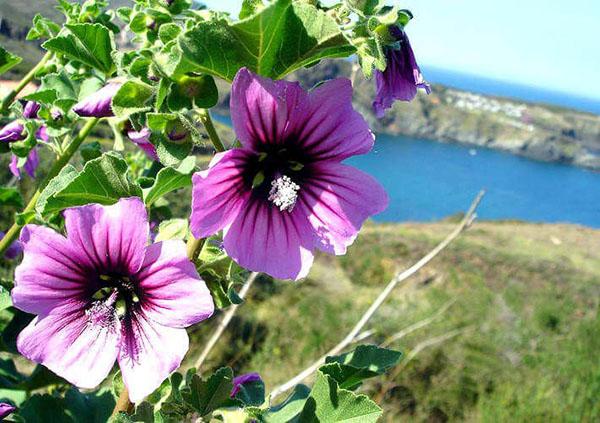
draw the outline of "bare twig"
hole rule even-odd
[[[218,326],[215,330],[202,352],[196,361],[195,366],[199,374],[202,365],[221,336],[234,316],[239,305],[231,305],[224,315]],[[251,273],[238,294],[240,298],[244,298],[253,283],[258,276],[258,272]]]
[[[452,299],[444,304],[436,313],[429,317],[425,319],[419,321],[403,329],[390,337],[383,342],[381,346],[385,347],[415,331],[433,322],[439,317],[455,303],[457,299]]]
[[[353,328],[343,340],[300,373],[288,381],[274,389],[270,394],[269,399],[272,400],[301,382],[315,371],[324,362],[326,357],[340,353],[346,347],[351,344],[366,324],[398,284],[404,281],[413,275],[427,264],[443,250],[475,220],[475,212],[485,192],[481,190],[476,197],[462,220],[457,226],[443,241],[411,267],[397,274],[388,284]]]

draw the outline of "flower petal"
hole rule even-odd
[[[259,76],[242,67],[238,72],[232,84],[230,103],[231,117],[234,129],[243,146],[250,149],[257,150],[257,145],[261,143],[276,143],[285,141],[287,135],[294,133],[302,121],[303,111],[306,107],[307,94],[297,82],[281,81],[275,81]]]
[[[156,161],[158,160],[158,156],[156,151],[156,147],[150,142],[151,133],[150,128],[145,127],[138,131],[128,131],[127,134],[129,139],[143,150],[150,159]]]
[[[27,135],[26,135],[24,126],[18,121],[13,121],[1,128],[0,131],[0,142],[10,142],[17,141],[25,139]]]
[[[20,353],[32,361],[42,364],[55,373],[78,387],[90,389],[97,386],[106,378],[113,366],[119,349],[120,333],[117,319],[114,325],[105,327],[90,323],[82,307],[73,310],[67,306],[55,311],[48,315],[36,317],[20,334],[17,339],[17,347]]]
[[[331,162],[315,165],[313,178],[303,185],[297,206],[307,216],[315,234],[315,241],[318,248],[326,252],[338,254],[344,254],[348,245],[352,244],[363,223],[368,217],[384,211],[388,204],[388,197],[382,186],[372,177],[350,166]]]
[[[15,285],[12,291],[12,298],[14,306],[24,311],[35,314],[46,314],[56,307],[65,304],[78,304],[85,295],[88,282],[86,276],[85,262],[80,263],[81,254],[73,248],[71,243],[61,235],[46,227],[35,225],[27,225],[22,230],[20,240],[24,253],[22,263],[15,269]]]
[[[157,322],[170,327],[186,327],[206,319],[211,316],[214,310],[214,304],[210,293],[203,280],[199,276],[193,263],[188,259],[184,242],[180,240],[169,240],[153,244],[147,248],[145,259],[140,271],[136,277],[144,295],[141,300],[143,309],[146,316]]]
[[[112,109],[112,100],[113,98],[121,87],[122,83],[111,82],[93,94],[89,95],[74,106],[73,111],[80,116],[85,117],[95,117],[99,118],[106,117],[110,117],[114,116]]]
[[[224,247],[228,254],[241,266],[254,271],[264,272],[278,278],[287,279],[299,279],[306,276],[313,262],[311,229],[305,217],[295,209],[291,213],[287,211],[281,211],[276,207],[259,199],[251,199],[231,225],[224,232]]]
[[[74,246],[78,250],[85,254],[93,265],[101,270],[109,269],[115,272],[123,271],[132,274],[138,271],[142,263],[149,236],[149,225],[146,210],[142,201],[136,197],[121,199],[115,204],[110,206],[103,206],[95,204],[67,209],[64,213],[68,239]]]
[[[303,145],[305,152],[319,160],[332,160],[341,161],[353,155],[364,154],[370,151],[374,142],[374,138],[365,119],[352,108],[352,86],[350,80],[343,78],[339,78],[324,83],[310,92],[309,97],[309,107],[303,121],[301,129],[298,133],[297,138]]]
[[[408,38],[405,32],[401,31],[396,28],[394,36],[399,40],[400,46],[398,49],[386,48],[385,52],[387,65],[383,72],[375,70],[376,91],[376,95],[373,105],[374,110],[378,118],[383,118],[386,109],[391,108],[395,100],[410,101],[417,95],[417,88],[421,88],[425,90],[428,95],[431,91],[430,86],[424,79],[421,73]]]
[[[235,149],[215,155],[208,169],[193,175],[192,213],[190,220],[191,231],[197,237],[206,237],[215,233],[222,229],[232,222],[246,202],[251,192],[245,188],[245,183],[243,179],[243,171],[250,153],[242,149]]]
[[[124,327],[123,334],[124,338],[118,357],[119,364],[124,382],[128,390],[131,401],[137,403],[150,394],[174,371],[178,368],[189,347],[189,340],[185,329],[167,327],[151,321],[142,316],[138,316],[131,319]]]

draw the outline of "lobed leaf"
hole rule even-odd
[[[36,206],[36,211],[42,215],[60,211],[66,208],[93,203],[108,205],[113,204],[123,197],[142,196],[142,191],[139,185],[130,181],[127,176],[128,166],[124,159],[116,153],[109,152],[96,159],[88,161],[81,172],[77,172],[74,167],[67,165],[48,185],[41,194]]]
[[[277,0],[255,14],[233,24],[224,19],[201,22],[180,37],[178,46],[167,46],[166,71],[171,74],[182,73],[191,70],[204,72],[231,81],[240,68],[246,67],[258,74],[275,79],[279,79],[299,68],[313,64],[324,58],[346,57],[354,53],[355,49],[348,41],[334,20],[321,10],[308,3],[289,0]]]
[[[357,395],[350,391],[339,388],[335,380],[328,375],[318,371],[315,383],[297,420],[304,423],[313,422],[326,422],[365,423],[376,422],[382,414],[382,410],[379,406],[364,395]]]
[[[7,51],[0,44],[0,75],[6,72],[21,62],[22,58]]]
[[[69,34],[57,36],[48,40],[42,45],[46,50],[61,54],[70,59],[78,61],[84,64],[99,70],[108,75],[112,74],[114,67],[112,56],[113,44],[111,33],[108,28],[101,24],[82,23],[78,24],[67,24],[66,27],[70,30]]]

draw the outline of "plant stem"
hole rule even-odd
[[[85,124],[77,135],[58,158],[49,171],[46,177],[29,201],[22,213],[34,211],[38,199],[44,189],[48,184],[62,169],[70,160],[85,139],[100,120],[96,118],[92,118]],[[15,222],[0,241],[0,257],[19,235],[21,230],[24,225],[19,224]]]
[[[128,392],[126,387],[124,387],[120,395],[117,400],[116,404],[113,410],[112,417],[116,416],[119,412],[123,412],[128,413],[132,409],[132,404],[129,400]]]
[[[199,109],[198,115],[205,128],[214,147],[217,152],[224,152],[226,149],[219,136],[214,126],[210,113],[208,109]]]
[[[198,258],[198,256],[202,249],[204,245],[205,239],[203,238],[195,238],[191,233],[187,243],[187,253],[188,257],[191,261],[195,263]]]
[[[12,103],[19,93],[29,84],[36,74],[48,61],[52,57],[52,53],[47,52],[34,68],[31,69],[21,80],[15,89],[11,90],[4,98],[0,106],[0,113],[4,113]]]

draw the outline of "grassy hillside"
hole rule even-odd
[[[456,336],[425,349],[387,378],[369,384],[362,389],[376,397],[386,410],[385,421],[542,421],[597,421],[600,417],[600,367],[597,353],[600,348],[600,320],[598,312],[600,293],[600,232],[575,226],[479,222],[411,281],[396,291],[391,299],[380,309],[369,328],[377,332],[367,341],[378,343],[410,325],[434,314],[450,300],[455,301],[443,315],[432,323],[391,344],[407,354],[423,341],[453,332]],[[369,225],[346,256],[338,259],[320,255],[307,280],[297,283],[273,281],[263,276],[209,362],[209,366],[231,365],[239,370],[260,372],[271,387],[286,380],[336,343],[352,326],[396,270],[407,266],[428,251],[452,229],[452,223]],[[200,330],[195,336],[190,356],[196,355],[206,339],[207,330]]]

